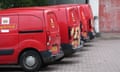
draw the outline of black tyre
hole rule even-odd
[[[21,56],[20,57],[20,64],[25,71],[28,72],[35,72],[39,70],[42,64],[42,62],[40,56],[37,52],[30,50],[28,51],[23,52]]]
[[[64,54],[64,57],[66,57],[71,55],[76,52],[72,49],[72,45],[68,44],[62,44],[61,47],[62,45],[62,50]]]
[[[94,36],[92,32],[88,32],[88,35],[90,40],[94,39],[95,36]]]

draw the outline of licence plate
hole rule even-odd
[[[83,36],[85,36],[86,38],[87,34],[86,31],[85,33],[84,31]]]
[[[51,49],[52,52],[56,52],[57,50],[57,46],[53,46]]]

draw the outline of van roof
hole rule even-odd
[[[30,10],[29,7],[25,7],[23,8],[13,8],[2,10],[0,10],[0,15],[3,14],[15,14],[24,13],[28,12],[26,13],[35,12],[40,12],[40,13],[44,11],[52,11],[50,10],[42,9],[38,8],[40,9],[34,7],[30,7]]]

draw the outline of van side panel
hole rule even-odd
[[[19,38],[20,46],[19,44],[20,47],[18,48],[24,48],[19,50],[22,50],[26,48],[35,48],[39,51],[45,51],[46,49],[46,32],[44,32],[45,30],[43,28],[43,21],[41,20],[42,19],[33,15],[25,14],[27,15],[19,15],[19,34],[20,34]]]
[[[18,46],[18,16],[16,15],[2,15],[4,16],[0,16],[0,64],[2,64],[7,63],[5,64],[14,63],[16,60],[16,58]]]

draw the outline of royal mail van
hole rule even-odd
[[[59,11],[56,11],[58,22],[58,23],[60,27],[61,41],[62,50],[63,50],[65,56],[71,55],[72,54],[76,52],[76,49],[77,51],[80,47],[80,28],[79,24],[78,13],[76,9],[77,8],[71,7],[73,6],[63,5],[53,5],[55,6],[50,6],[51,9],[51,7],[54,8],[59,9]]]
[[[28,72],[35,72],[45,64],[49,62],[51,62],[62,57],[64,55],[61,49],[60,43],[61,43],[60,39],[61,39],[59,30],[59,26],[57,22],[56,16],[54,12],[50,10],[40,9],[32,9],[30,10],[26,8],[25,10],[19,9],[19,8],[17,9],[12,9],[4,10],[0,11],[0,64],[20,64],[23,69]]]
[[[87,21],[84,14],[82,7],[78,4],[61,4],[65,6],[67,5],[68,6],[74,7],[78,13],[79,24],[80,28],[80,40],[81,38],[80,42],[82,48],[84,46],[84,42],[87,38],[88,40],[88,35],[87,31],[88,31]]]
[[[94,24],[94,20],[91,7],[89,4],[81,4],[80,6],[82,7],[85,17],[87,21],[87,24],[88,28],[87,26],[88,30],[88,35],[90,40],[94,38],[95,36]]]
[[[79,4],[69,4],[69,5],[77,7],[78,11],[79,16],[78,14],[79,18],[80,25],[81,33],[81,40],[85,42],[85,41],[89,39],[88,32],[88,27],[87,20],[85,14],[83,10],[84,10],[82,6]]]

